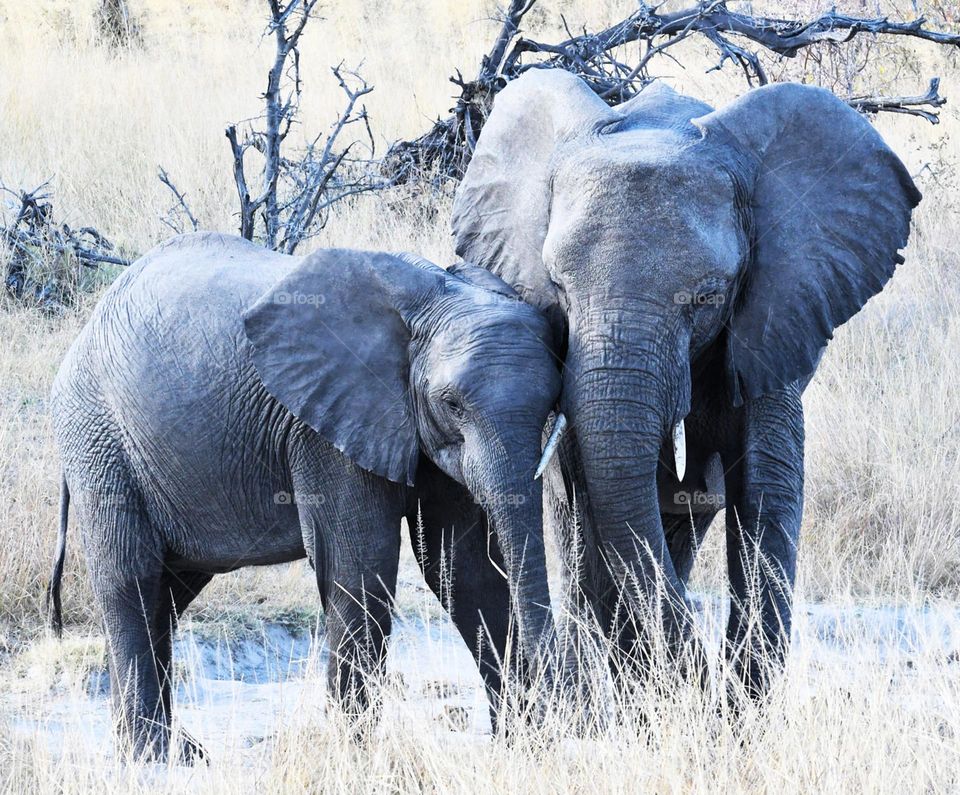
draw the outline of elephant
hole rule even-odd
[[[692,621],[687,585],[697,549],[715,514],[724,509],[730,608],[723,645],[737,691],[760,702],[786,661],[803,500],[804,419],[801,397],[835,328],[850,319],[891,277],[909,237],[911,214],[922,197],[903,164],[864,117],[825,89],[790,82],[758,87],[718,111],[657,81],[624,103],[609,107],[578,77],[558,69],[531,69],[498,92],[454,200],[452,226],[458,255],[498,275],[550,318],[564,362],[560,406],[569,428],[560,442],[559,466],[548,471],[548,503],[568,508],[575,498],[581,518],[575,533],[582,558],[574,577],[582,605],[603,627],[617,671],[649,672],[653,628],[666,634],[667,662],[689,675],[709,672]]]
[[[556,631],[551,611],[542,530],[542,490],[534,475],[541,453],[542,430],[561,388],[549,323],[488,271],[462,263],[446,270],[413,256],[330,248],[301,257],[278,254],[236,237],[202,233],[176,237],[142,257],[114,281],[67,354],[52,388],[50,406],[64,477],[59,541],[51,590],[55,626],[62,627],[60,592],[69,507],[77,512],[84,554],[107,637],[114,708],[120,740],[137,756],[201,758],[203,747],[187,734],[171,736],[172,633],[178,618],[216,573],[309,558],[320,594],[330,648],[329,693],[353,717],[375,704],[364,683],[383,667],[398,569],[402,518],[407,520],[422,575],[447,608],[478,665],[494,708],[500,695],[509,648],[517,648],[531,679],[552,683]]]

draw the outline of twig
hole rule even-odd
[[[193,231],[198,231],[199,223],[187,204],[185,196],[174,184],[166,171],[162,166],[158,166],[158,178],[173,194],[176,199],[176,204],[168,210],[166,214],[159,219],[175,232],[180,234],[183,230],[182,225],[175,218],[175,212],[182,212],[190,223]]]

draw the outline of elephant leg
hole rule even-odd
[[[172,647],[178,620],[188,606],[213,576],[204,572],[192,571],[175,572],[167,568],[162,575],[160,595],[153,628],[153,644],[155,661],[160,681],[160,694],[161,708],[168,721],[172,718],[172,693],[174,676],[172,654]],[[181,729],[179,760],[189,764],[206,757],[206,752],[196,740]]]
[[[669,551],[677,575],[685,589],[685,597],[689,611],[694,612],[689,595],[686,589],[697,553],[717,512],[706,512],[687,515],[669,514],[661,514]],[[703,645],[699,643],[689,644],[689,657],[681,659],[684,675],[700,683],[705,689],[709,682],[709,665]]]
[[[107,484],[70,490],[77,498],[85,551],[95,597],[102,615],[108,650],[115,723],[120,744],[136,757],[166,758],[169,742],[169,717],[161,698],[161,677],[154,648],[157,632],[157,616],[162,600],[163,560],[162,546],[145,513],[139,496],[129,485],[113,480]]]
[[[486,514],[462,485],[452,480],[429,461],[423,461],[418,471],[415,497],[408,509],[407,517],[413,550],[426,582],[448,612],[459,633],[473,655],[484,683],[491,707],[491,721],[496,730],[503,692],[505,665],[523,682],[527,680],[527,666],[523,657],[515,624],[511,619],[509,584],[502,573],[505,568],[499,545],[491,540]]]
[[[399,552],[399,518],[388,549],[366,547],[363,552],[365,561],[351,560],[340,562],[338,553],[334,553],[335,563],[329,570],[324,588],[330,658],[328,668],[328,691],[339,706],[351,717],[357,718],[371,706],[369,687],[372,680],[382,674],[385,662],[386,646],[392,627],[391,607],[395,594]],[[366,527],[361,532],[387,535],[385,526]]]
[[[294,501],[297,507],[305,549],[314,569],[326,617],[327,638],[330,652],[327,675],[329,698],[352,719],[357,719],[372,706],[368,684],[382,673],[392,622],[391,609],[395,594],[399,559],[400,527],[404,506],[403,488],[359,468],[345,458],[341,459],[342,475],[326,483],[317,481],[316,472],[329,471],[329,446],[312,437],[295,441],[290,454]]]
[[[678,578],[686,586],[695,561],[696,554],[716,513],[694,513],[689,515],[671,514],[661,514],[669,552]]]
[[[792,593],[794,584],[803,499],[803,415],[799,388],[792,386],[749,402],[744,408],[741,448],[730,452],[734,464],[728,466],[725,481],[727,496],[726,521],[727,553],[731,595],[730,613],[726,635],[726,652],[752,698],[760,698],[769,688],[771,676],[781,671],[790,640],[792,620]]]

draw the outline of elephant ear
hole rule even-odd
[[[542,249],[548,226],[553,153],[559,144],[618,118],[581,80],[566,71],[533,69],[506,86],[496,97],[469,166],[454,199],[452,222],[458,256],[493,272],[515,288],[524,300],[546,311],[556,302],[556,290],[542,262]]]
[[[903,259],[897,252],[907,244],[912,210],[922,198],[903,164],[864,117],[826,90],[797,84],[777,84],[756,89],[723,109],[694,120],[707,142],[714,141],[723,150],[737,152],[734,172],[742,176],[754,224],[751,260],[728,327],[727,363],[734,403],[759,396],[811,374],[834,329],[855,315],[870,297],[880,291]]]
[[[323,250],[305,258],[244,314],[245,334],[252,348],[253,363],[267,390],[293,414],[363,468],[396,482],[413,483],[419,452],[419,441],[409,390],[408,348],[411,336],[407,319],[416,308],[443,290],[446,278],[444,270],[411,256],[345,250]]]

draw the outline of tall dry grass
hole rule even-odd
[[[282,726],[268,753],[252,763],[169,777],[92,760],[80,743],[63,757],[53,755],[41,733],[29,738],[0,724],[0,780],[5,790],[76,792],[98,787],[134,791],[162,789],[365,791],[587,790],[710,791],[946,791],[960,786],[956,753],[960,691],[956,666],[937,652],[919,653],[909,669],[867,647],[851,659],[849,676],[827,671],[800,645],[772,710],[775,721],[756,721],[743,738],[705,711],[696,693],[679,687],[671,701],[649,705],[652,724],[626,722],[599,742],[545,742],[548,735],[467,743],[410,720],[384,726],[373,747],[354,749],[334,724]],[[925,191],[905,262],[889,287],[838,333],[806,395],[807,487],[798,594],[807,599],[927,602],[960,599],[960,363],[960,290],[957,105],[950,104],[938,128],[907,118],[882,118],[877,124]],[[97,42],[93,1],[0,2],[0,182],[28,188],[52,176],[55,205],[69,222],[94,224],[129,252],[143,252],[168,234],[158,217],[171,200],[156,178],[157,165],[168,168],[206,228],[234,230],[234,195],[224,125],[257,114],[270,50],[261,41],[263,10],[256,1],[175,3],[165,0],[130,1],[143,31],[143,46],[117,51]],[[327,66],[359,63],[376,90],[368,102],[379,144],[421,131],[452,104],[448,73],[477,63],[495,29],[490,1],[380,0],[360,5],[329,4],[304,39],[304,137],[331,123],[341,100]],[[42,595],[54,544],[59,473],[45,413],[46,392],[60,359],[89,312],[95,295],[57,319],[5,302],[0,317],[0,662],[30,639],[42,645]],[[316,244],[414,250],[441,263],[453,259],[448,227],[449,195],[425,192],[417,196],[365,198],[339,210]],[[316,609],[308,570],[294,566],[218,577],[193,611],[209,621],[228,616],[239,621]],[[960,99],[960,71],[955,57],[929,46],[903,43],[870,61],[878,84],[920,89],[928,75],[942,75],[944,94]],[[721,103],[744,89],[734,72],[704,73],[713,53],[696,41],[676,49],[685,68],[666,62],[660,68],[678,89]],[[633,5],[615,0],[544,0],[525,28],[544,39],[558,34],[562,12],[572,27],[620,19]],[[81,634],[94,626],[84,571],[75,542],[70,548],[64,592],[68,622]],[[694,573],[696,588],[723,589],[723,533],[713,529]],[[770,67],[798,80],[848,74],[850,66],[802,59]],[[816,8],[809,0],[795,0],[763,9],[807,13]],[[950,4],[932,3],[930,14],[956,12]],[[412,582],[404,583],[399,599],[411,599]]]
[[[252,726],[249,705],[225,709],[214,695],[209,708],[218,710],[216,738],[209,720],[204,734],[197,710],[185,714],[184,701],[204,703],[203,695],[178,697],[178,724],[207,745],[211,766],[131,765],[104,745],[108,730],[105,700],[90,702],[81,673],[95,666],[96,643],[75,641],[56,657],[43,642],[22,658],[17,705],[0,724],[0,791],[26,793],[107,791],[137,793],[175,792],[446,793],[636,793],[924,793],[955,792],[960,785],[960,665],[935,642],[934,633],[919,632],[917,645],[899,644],[895,633],[878,632],[869,622],[838,624],[824,642],[824,628],[800,613],[797,640],[785,673],[762,711],[744,703],[736,718],[717,698],[728,683],[723,666],[715,667],[711,690],[707,694],[669,669],[656,672],[657,688],[637,682],[617,697],[601,675],[588,680],[594,711],[591,718],[572,721],[558,698],[551,699],[545,713],[532,722],[513,712],[508,716],[509,734],[490,735],[461,720],[452,693],[475,673],[449,670],[431,685],[440,694],[427,703],[394,672],[376,683],[382,698],[382,721],[361,723],[362,734],[325,706],[323,674],[313,659],[304,678],[275,695],[287,703],[283,712],[269,710]],[[715,628],[719,617],[708,610],[705,625]],[[904,629],[916,631],[920,623],[907,619]],[[955,638],[960,625],[949,623]],[[61,663],[70,654],[72,668]]]

